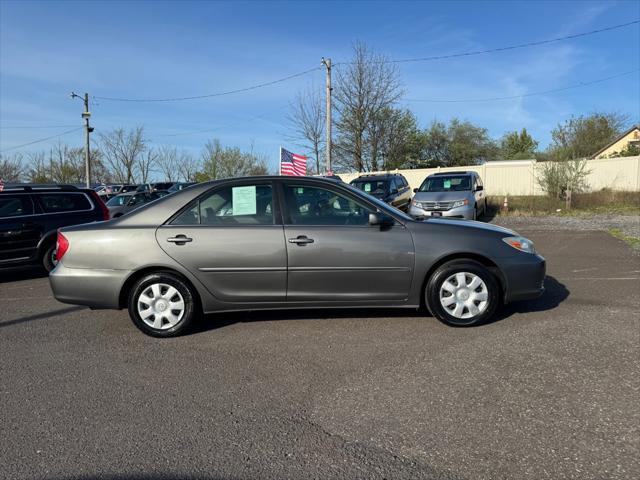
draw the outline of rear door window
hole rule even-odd
[[[34,213],[33,203],[29,195],[0,195],[0,218],[17,217],[17,216],[30,215]]]
[[[42,208],[45,213],[57,213],[77,211],[84,211],[92,209],[92,205],[85,195],[82,193],[41,193],[37,197]]]
[[[273,198],[271,185],[243,185],[221,188],[200,199],[172,221],[172,225],[194,225],[192,224],[231,226],[236,225],[270,225],[274,223],[273,212]]]

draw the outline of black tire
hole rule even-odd
[[[441,265],[432,275],[428,281],[425,290],[425,302],[432,315],[448,325],[460,327],[480,325],[490,319],[494,314],[501,301],[501,293],[499,283],[494,274],[483,265],[472,260],[454,260]],[[460,292],[461,295],[480,295],[486,291],[486,303],[472,301],[480,311],[468,318],[459,318],[454,315],[452,310],[442,304],[440,298],[441,290],[446,281],[458,273],[471,274],[465,277],[468,281],[474,275],[484,282],[484,287],[481,285],[474,290],[469,289],[465,292]],[[465,308],[468,314],[472,313],[468,307],[463,307],[463,316]]]
[[[52,243],[44,249],[41,260],[41,263],[46,272],[50,272],[54,269],[57,264],[57,260],[55,258],[57,243]]]
[[[477,205],[478,204],[474,205],[474,209],[473,216],[472,220],[476,221],[478,217],[478,214]]]
[[[128,301],[128,311],[133,322],[141,331],[150,336],[164,338],[179,336],[186,332],[199,314],[199,306],[196,300],[196,294],[188,283],[180,277],[170,272],[156,272],[145,276],[136,281],[131,290]],[[175,288],[181,297],[184,304],[184,308],[181,315],[176,314],[177,311],[165,306],[159,320],[161,327],[156,328],[144,321],[138,310],[138,305],[141,295],[148,293],[154,284],[161,284]],[[163,317],[164,313],[180,318],[175,324],[171,325],[169,319]],[[147,321],[155,322],[155,314],[151,317],[147,317]],[[174,299],[180,299],[174,293]],[[169,289],[164,289],[165,295]],[[143,301],[141,305],[146,305]]]

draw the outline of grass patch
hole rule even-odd
[[[567,209],[565,201],[544,195],[538,196],[508,196],[509,209],[506,213],[502,211],[504,196],[494,196],[488,197],[488,210],[491,215],[526,216],[546,216],[550,215],[561,216],[624,215],[640,215],[640,192],[634,192],[603,190],[596,192],[577,194],[573,194],[571,209]]]
[[[608,231],[611,235],[625,242],[634,249],[640,250],[640,238],[635,237],[626,235],[618,228],[610,228]]]

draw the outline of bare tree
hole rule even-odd
[[[152,149],[147,149],[137,156],[136,163],[136,170],[139,178],[143,184],[148,183],[150,180],[151,175],[154,171],[154,166],[156,165],[158,157],[158,153]]]
[[[402,96],[398,70],[394,64],[388,62],[384,56],[373,53],[364,43],[355,43],[354,48],[354,59],[346,65],[337,69],[335,96],[338,119],[336,124],[338,136],[336,156],[339,164],[361,171],[371,168],[377,168],[380,149],[378,138],[380,131],[378,124],[384,116],[382,112],[391,107]]]
[[[126,184],[135,183],[137,170],[140,170],[138,164],[140,157],[146,149],[146,146],[143,134],[143,127],[137,127],[127,132],[122,128],[115,129],[108,133],[100,136],[100,141],[105,163],[111,172],[115,181]]]
[[[83,148],[71,148],[67,145],[59,142],[50,150],[49,157],[49,174],[52,182],[59,183],[82,183],[85,175],[85,165],[84,152]]]
[[[177,171],[180,177],[183,181],[190,182],[195,181],[197,172],[201,169],[201,163],[199,158],[195,157],[191,154],[184,151],[180,153],[177,165]]]
[[[34,183],[52,183],[52,172],[49,164],[46,160],[45,152],[35,152],[28,155],[28,163],[29,165],[27,175],[29,182]]]
[[[320,90],[312,88],[304,92],[299,92],[296,96],[295,100],[290,104],[290,112],[287,116],[287,119],[290,123],[294,132],[291,138],[295,141],[312,155],[312,159],[315,164],[316,173],[320,175],[320,158],[325,142],[325,112],[323,95]]]
[[[0,180],[7,182],[19,182],[22,178],[25,172],[24,170],[23,157],[22,153],[16,153],[10,156],[4,156],[0,155]]]
[[[171,182],[177,180],[180,173],[178,169],[178,165],[179,161],[177,148],[167,145],[163,145],[156,151],[157,155],[157,165],[165,180]]]

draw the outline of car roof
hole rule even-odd
[[[368,180],[366,181],[375,180],[386,180],[397,177],[404,177],[400,174],[393,173],[390,173],[386,174],[381,174],[363,175],[358,177],[351,181],[360,180]]]
[[[439,172],[429,175],[430,176],[458,176],[471,175],[475,175],[476,173],[477,172],[469,171],[455,171],[451,172]]]

